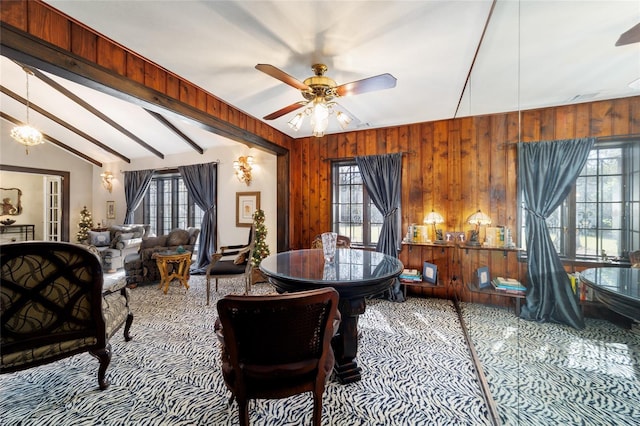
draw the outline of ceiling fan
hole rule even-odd
[[[334,100],[335,98],[391,88],[396,86],[396,78],[387,73],[344,84],[338,86],[335,81],[324,75],[328,68],[325,64],[315,64],[311,66],[315,75],[306,79],[302,82],[270,64],[257,64],[255,68],[299,90],[305,100],[291,104],[263,117],[266,120],[273,120],[305,106],[303,111],[294,116],[288,123],[290,127],[296,131],[300,128],[306,115],[310,116],[310,120],[313,130],[313,136],[322,137],[328,125],[328,118],[338,104]],[[336,118],[344,130],[353,119],[344,111],[344,107],[336,113]]]

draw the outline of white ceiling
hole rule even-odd
[[[618,36],[640,22],[640,0],[570,1],[498,0],[474,64],[474,58],[493,1],[487,0],[463,1],[444,0],[420,1],[89,1],[48,0],[52,6],[258,119],[283,107],[303,99],[297,90],[253,68],[259,63],[271,64],[301,81],[313,74],[310,65],[318,62],[328,64],[328,76],[341,84],[388,72],[397,78],[397,87],[343,98],[336,100],[361,122],[352,128],[375,128],[450,118],[640,95],[627,85],[640,77],[640,43],[615,47]],[[191,147],[172,134],[143,110],[77,85],[54,78],[165,154],[191,151]],[[78,108],[67,104],[32,77],[31,99],[67,121],[90,128],[83,130],[132,159],[153,155],[103,123],[99,124]],[[34,125],[41,118],[44,131],[104,162],[113,161],[114,157],[47,123],[45,118],[32,114]],[[4,57],[0,67],[2,84],[25,97],[24,72]],[[206,150],[224,139],[186,124],[171,120]],[[310,136],[308,121],[295,133],[286,124],[295,112],[267,123],[293,137]],[[2,94],[2,111],[24,119],[24,107]],[[340,131],[337,125],[329,128],[329,133]],[[464,86],[473,63],[470,81]]]

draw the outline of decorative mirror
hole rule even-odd
[[[17,188],[0,188],[0,199],[2,203],[2,209],[0,213],[2,215],[18,215],[22,213],[21,199],[22,191]]]

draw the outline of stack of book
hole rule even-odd
[[[422,281],[422,278],[420,273],[415,269],[404,269],[399,278],[401,282],[407,282],[409,283],[414,282],[418,282]]]
[[[513,278],[496,277],[492,280],[492,284],[496,290],[505,292],[510,293],[523,294],[527,289],[517,280]]]

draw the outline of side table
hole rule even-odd
[[[188,251],[183,253],[171,252],[164,252],[154,253],[152,257],[156,260],[161,277],[159,288],[164,288],[164,293],[167,294],[170,283],[176,278],[186,289],[189,289],[188,280],[190,276],[189,270],[190,268],[192,253]]]

